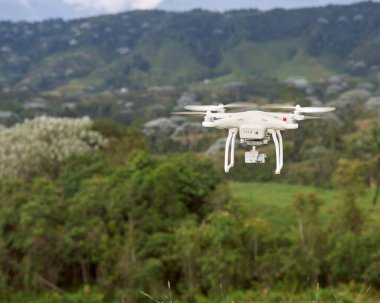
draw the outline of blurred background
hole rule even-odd
[[[18,0],[0,1],[0,302],[201,302],[380,302],[380,1],[268,1],[128,0]],[[181,111],[187,104],[215,104],[235,102],[290,103],[306,106],[335,106],[336,111],[327,115],[327,119],[304,121],[298,130],[285,132],[285,165],[281,175],[275,175],[274,145],[264,148],[269,157],[269,164],[244,165],[244,146],[238,146],[235,166],[228,175],[223,170],[226,131],[202,129],[201,119],[170,116],[171,111]]]

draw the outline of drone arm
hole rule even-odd
[[[225,149],[225,172],[227,173],[234,165],[234,157],[235,141],[237,133],[237,129],[235,128],[233,129],[229,129],[229,133],[227,139]]]

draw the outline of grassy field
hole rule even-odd
[[[245,211],[254,217],[259,216],[265,219],[274,225],[292,224],[296,222],[295,218],[294,197],[296,193],[301,192],[306,193],[315,192],[324,202],[321,211],[321,215],[324,220],[332,219],[334,214],[340,211],[341,200],[338,193],[335,190],[323,189],[310,186],[287,184],[273,183],[259,183],[255,182],[249,183],[245,183],[231,182],[229,186],[233,197],[238,205]],[[373,206],[371,202],[371,192],[368,192],[358,203],[362,210],[371,214],[372,219],[376,219],[380,218],[380,205]]]

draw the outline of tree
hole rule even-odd
[[[67,253],[64,249],[64,240],[63,223],[65,219],[65,207],[60,188],[46,178],[37,178],[31,182],[9,181],[0,181],[0,201],[2,212],[0,212],[0,232],[4,250],[2,254],[4,268],[9,268],[3,275],[7,280],[8,287],[22,287],[27,290],[44,288],[47,280],[52,285],[56,285],[62,277]]]
[[[298,231],[300,244],[307,263],[303,264],[304,271],[308,273],[308,277],[314,282],[318,282],[318,276],[320,273],[320,265],[322,257],[321,255],[323,244],[321,240],[322,232],[319,220],[319,213],[320,207],[325,203],[314,193],[309,193],[307,194],[300,192],[295,195],[294,204],[297,213],[298,225]]]
[[[364,144],[364,150],[371,155],[370,161],[371,169],[369,171],[373,180],[374,180],[375,190],[372,200],[372,202],[375,206],[379,198],[380,194],[380,124],[376,123],[372,125],[371,135],[368,139]]]
[[[83,154],[90,151],[96,150],[106,145],[106,139],[97,132],[92,130],[92,121],[87,117],[79,119],[61,118],[51,118],[43,116],[14,126],[8,129],[0,130],[1,141],[0,148],[0,177],[7,177],[30,178],[43,175],[53,176],[57,176],[60,165],[73,154]]]
[[[344,209],[343,224],[351,231],[356,234],[360,233],[364,219],[361,211],[357,204],[358,199],[364,195],[366,186],[365,179],[366,171],[368,167],[366,162],[358,160],[353,160],[341,159],[338,164],[338,166],[333,176],[334,183],[336,184],[344,202]]]

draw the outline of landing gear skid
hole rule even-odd
[[[268,134],[269,132],[271,134],[275,145],[276,153],[276,167],[275,174],[280,174],[283,166],[283,142],[281,132],[278,130],[268,130]]]
[[[245,143],[248,145],[252,145],[252,150],[245,153],[245,163],[265,163],[267,155],[259,152],[256,147],[261,145],[268,144],[269,138],[271,137],[267,136],[262,140],[249,140],[241,139],[241,143]],[[227,139],[225,147],[225,160],[224,169],[227,174],[234,165],[234,158],[235,142],[238,131],[238,128],[229,129],[229,133]],[[280,174],[283,167],[283,141],[282,136],[280,130],[272,130],[268,129],[267,133],[272,136],[273,141],[275,145],[276,155],[276,167],[275,174]]]
[[[229,133],[227,139],[225,149],[225,164],[224,168],[226,173],[228,173],[230,169],[234,166],[234,158],[235,142],[236,136],[238,132],[238,129],[236,128],[232,129],[229,129]]]

